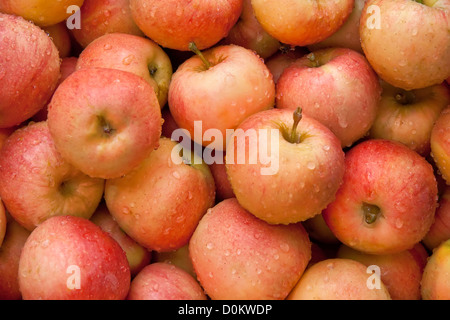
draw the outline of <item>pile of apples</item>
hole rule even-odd
[[[61,0],[55,1],[1,0],[0,11],[0,299],[242,300],[379,299],[411,300],[450,299],[450,0],[346,0],[330,1],[258,0]],[[270,161],[262,161],[268,150],[273,152]],[[267,131],[277,133],[276,138],[262,134]],[[244,161],[237,161],[244,150]]]

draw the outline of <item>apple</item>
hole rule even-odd
[[[2,201],[0,199],[0,248],[2,244],[5,236],[7,225],[7,218],[5,212],[5,208]]]
[[[94,223],[99,226],[102,230],[106,232],[116,241],[117,241],[126,254],[130,269],[131,277],[135,276],[146,266],[151,262],[151,252],[137,243],[122,230],[109,212],[105,204],[101,203],[90,219]]]
[[[46,104],[55,90],[60,73],[60,63],[58,50],[52,41],[43,30],[21,17],[0,13],[0,57],[0,77],[2,85],[0,87],[0,128],[6,128],[16,126],[30,118]]]
[[[144,268],[132,281],[127,299],[130,300],[206,300],[206,296],[198,282],[189,274],[185,271],[177,266],[165,263],[152,263]]]
[[[222,151],[223,157],[223,161],[216,162],[210,163],[209,167],[214,179],[216,188],[216,202],[219,202],[223,200],[235,197],[232,187],[227,174],[225,162],[226,162],[226,155]]]
[[[444,179],[449,186],[450,184],[450,125],[449,127],[450,119],[450,105],[442,111],[437,120],[432,130],[430,139],[431,149],[431,155],[440,174]]]
[[[427,262],[426,256],[418,261],[416,256],[419,256],[411,251],[416,250],[426,252],[425,248],[419,243],[412,249],[403,251],[395,254],[375,255],[363,253],[342,244],[337,253],[338,258],[355,260],[360,262],[367,266],[377,266],[380,271],[380,278],[382,282],[388,290],[392,300],[421,300],[421,293],[420,284],[422,277],[423,270]]]
[[[381,94],[381,87],[377,76],[363,55],[350,49],[344,48],[330,48],[313,52],[299,59],[284,70],[277,83],[277,95],[276,104],[278,108],[293,110],[297,107],[301,107],[305,115],[312,117],[325,125],[340,139],[342,147],[349,147],[367,134],[375,119]]]
[[[282,49],[280,50],[265,61],[265,63],[271,73],[273,77],[274,83],[277,84],[280,77],[284,70],[288,67],[298,59],[301,58],[308,53],[308,50],[302,47],[296,47],[292,48],[282,47]]]
[[[379,76],[385,81],[396,87],[408,90],[424,88],[441,83],[450,75],[450,39],[449,34],[450,0],[425,0],[421,1],[401,0],[367,0],[360,21],[360,30],[361,44],[366,57]]]
[[[325,221],[322,214],[318,214],[313,217],[306,220],[302,223],[311,238],[321,244],[325,244],[334,245],[340,244],[340,242],[328,226]]]
[[[336,198],[323,212],[324,219],[331,230],[342,243],[354,249],[365,253],[376,254],[392,254],[410,249],[425,237],[433,222],[437,204],[437,184],[432,166],[421,156],[401,143],[380,139],[371,139],[362,142],[352,148],[347,152],[345,162],[345,173],[342,185],[336,194]]]
[[[104,186],[104,180],[90,177],[68,163],[58,152],[51,136],[46,122],[32,123],[15,131],[5,142],[0,154],[0,196],[7,210],[15,220],[30,231],[50,217],[57,215],[73,215],[87,218],[91,217],[103,196]]]
[[[80,11],[80,20],[81,28],[75,28],[71,30],[74,38],[83,48],[87,47],[92,41],[106,34],[115,33],[124,33],[139,36],[144,36],[143,32],[138,28],[131,15],[130,2],[129,0],[116,0],[112,1],[108,0],[85,0]]]
[[[91,177],[110,179],[125,175],[135,168],[157,147],[161,132],[162,120],[160,107],[153,88],[144,79],[130,72],[115,69],[97,68],[89,68],[76,71],[60,84],[53,96],[48,109],[48,125],[56,147],[64,159]]]
[[[421,292],[423,300],[450,300],[450,278],[448,275],[450,267],[450,239],[448,239],[435,248],[425,267],[422,277],[421,284]]]
[[[425,246],[430,250],[432,250],[439,246],[440,244],[450,238],[450,185],[445,187],[444,191],[439,200],[439,205],[436,211],[435,215],[435,219],[430,229],[427,234],[422,241]]]
[[[117,69],[133,73],[141,77],[149,83],[154,89],[161,108],[165,106],[167,99],[169,83],[173,72],[171,62],[167,54],[154,41],[139,36],[121,33],[111,33],[98,38],[87,46],[80,54],[77,65],[77,70],[95,67]]]
[[[180,155],[176,151],[179,144],[165,137],[161,137],[159,141],[159,148],[151,153],[136,169],[120,178],[106,180],[105,195],[106,204],[111,214],[124,232],[141,245],[150,250],[161,252],[172,251],[180,248],[187,244],[199,221],[208,209],[214,204],[215,194],[215,187],[213,178],[206,163],[199,163],[201,159],[191,157],[191,165],[187,164],[187,155]]]
[[[72,47],[72,40],[68,28],[64,22],[60,22],[60,23],[42,28],[47,34],[51,38],[59,52],[60,58],[64,58],[70,56]]]
[[[311,243],[305,230],[301,224],[279,225],[271,225],[257,218],[240,206],[235,197],[220,202],[204,215],[194,233],[189,243],[189,250],[194,269],[200,283],[210,298],[214,300],[284,300],[288,294],[302,275],[311,257]]]
[[[48,219],[31,232],[25,243],[21,253],[18,271],[19,286],[24,300],[121,300],[125,299],[130,286],[131,277],[126,255],[118,243],[99,227],[87,219],[71,216],[56,216]]]
[[[361,46],[359,31],[360,19],[366,0],[355,0],[353,9],[351,13],[345,22],[337,31],[327,38],[317,43],[312,44],[307,46],[309,50],[314,51],[321,49],[333,47],[342,47],[351,49],[358,52],[363,53]]]
[[[0,151],[3,146],[6,140],[15,130],[19,128],[19,126],[14,126],[16,127],[4,128],[0,128]]]
[[[130,0],[131,13],[135,22],[145,35],[156,42],[163,47],[183,51],[189,50],[189,43],[194,41],[200,50],[206,49],[211,47],[218,43],[222,38],[226,37],[239,18],[243,7],[243,0],[226,0],[218,2],[182,0]]]
[[[167,252],[156,252],[156,251],[152,253],[152,263],[158,263],[156,262],[171,264],[185,271],[189,274],[195,279],[197,279],[195,272],[189,253],[189,244],[188,244],[176,250]]]
[[[337,137],[324,125],[312,118],[302,115],[299,109],[293,112],[287,109],[273,109],[254,114],[242,122],[231,138],[226,151],[226,168],[229,180],[235,195],[240,204],[247,210],[259,218],[271,224],[286,224],[304,221],[320,213],[332,201],[342,181],[344,173],[344,153]],[[263,160],[266,156],[270,161]]]
[[[232,28],[228,34],[221,42],[221,44],[233,44],[241,46],[254,51],[262,58],[264,59],[268,58],[278,51],[281,45],[279,41],[268,34],[259,23],[254,14],[253,8],[250,0],[243,0],[243,8],[239,19],[235,25]]]
[[[30,233],[29,231],[24,228],[7,214],[8,220],[6,234],[3,243],[0,247],[0,300],[22,300],[22,295],[20,291],[18,279],[18,269],[21,251]]]
[[[354,0],[332,1],[328,1],[324,2],[315,0],[309,1],[283,0],[252,0],[252,5],[257,19],[267,33],[281,42],[287,44],[298,46],[304,46],[322,41],[337,31],[349,17],[353,9],[354,4]]]
[[[324,260],[314,264],[309,268],[305,272],[286,300],[391,300],[390,294],[381,280],[379,283],[379,288],[376,287],[372,289],[368,286],[369,278],[371,275],[367,273],[367,267],[360,262],[351,259],[334,258]]]
[[[84,0],[63,0],[53,1],[31,0],[2,0],[0,3],[0,12],[2,12],[22,17],[27,20],[31,21],[35,24],[41,26],[51,26],[62,22],[72,14],[68,7],[73,6],[81,7]]]
[[[376,118],[370,130],[369,138],[378,139],[387,139],[397,141],[406,145],[423,156],[427,156],[430,152],[430,139],[432,129],[442,110],[450,104],[450,92],[444,84],[435,85],[427,88],[419,89],[408,91],[394,87],[385,82],[382,83],[383,90],[377,113]]]

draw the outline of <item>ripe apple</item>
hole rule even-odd
[[[81,28],[75,28],[71,30],[76,41],[84,48],[94,40],[106,34],[115,33],[124,33],[139,36],[144,36],[143,32],[138,28],[131,15],[130,2],[129,0],[116,0],[112,1],[108,0],[84,0],[83,6],[81,7],[80,14],[80,18]]]
[[[147,266],[132,280],[127,300],[206,300],[206,296],[203,290],[197,281],[192,276],[182,269],[174,265],[163,263],[153,263]]]
[[[442,83],[450,74],[450,39],[449,34],[450,0],[425,0],[421,1],[401,0],[367,0],[360,21],[360,30],[361,44],[366,57],[379,76],[385,81],[396,87],[408,90],[423,88]]]
[[[227,35],[221,42],[221,44],[233,44],[241,46],[254,51],[263,59],[267,59],[279,50],[281,44],[279,41],[268,34],[259,23],[254,14],[253,8],[251,4],[251,0],[243,0],[243,8],[239,19]]]
[[[71,15],[70,10],[68,10],[68,6],[75,6],[82,7],[84,0],[63,0],[53,1],[31,0],[2,0],[0,3],[0,12],[2,12],[22,17],[27,20],[31,21],[35,24],[41,26],[49,26],[54,25],[63,21]]]
[[[361,46],[359,31],[360,19],[366,0],[355,0],[353,9],[350,15],[345,22],[337,31],[327,38],[317,43],[313,44],[307,46],[309,50],[314,51],[321,49],[332,47],[342,47],[351,49],[358,52],[363,53]]]
[[[22,226],[9,216],[7,216],[8,220],[6,234],[3,243],[0,248],[0,300],[22,300],[22,295],[19,288],[18,275],[18,269],[21,251],[30,233],[29,231],[22,227]]]
[[[271,73],[273,77],[274,83],[277,84],[280,77],[284,70],[288,67],[298,59],[302,57],[308,53],[308,50],[302,47],[298,47],[290,48],[283,47],[279,51],[266,60],[265,63]]]
[[[433,250],[432,254],[425,267],[422,278],[421,285],[422,300],[450,300],[450,279],[449,275],[450,265],[450,238],[441,244]]]
[[[406,145],[423,156],[428,156],[430,152],[430,138],[433,127],[441,112],[446,106],[450,104],[450,92],[444,84],[435,85],[427,88],[419,89],[408,91],[394,87],[385,82],[382,82],[383,91],[381,97],[376,118],[370,130],[369,138],[380,139],[387,139],[400,142]]]
[[[7,225],[7,220],[5,212],[5,208],[2,201],[0,199],[0,248],[2,244],[5,236]]]
[[[164,47],[181,51],[185,51],[189,50],[189,43],[194,41],[200,50],[206,49],[215,45],[223,38],[227,36],[230,30],[236,23],[241,13],[243,5],[243,0],[225,0],[220,2],[181,0],[130,0],[130,5],[132,16],[137,25],[144,33],[148,37]]]
[[[378,267],[380,271],[380,278],[382,282],[386,287],[392,300],[421,300],[421,293],[420,284],[422,277],[423,270],[427,261],[427,251],[419,242],[413,249],[403,251],[395,254],[375,255],[363,253],[342,244],[337,253],[337,258],[350,259],[361,262],[368,267],[373,265]],[[420,251],[425,254],[417,255],[414,250]],[[422,258],[417,260],[420,255]]]
[[[337,31],[344,23],[348,18],[352,11],[354,4],[354,0],[332,1],[319,1],[315,0],[309,1],[283,0],[252,0],[252,5],[257,19],[266,32],[283,43],[298,46],[304,46],[322,41]]]
[[[147,82],[137,75],[122,70],[101,68],[89,68],[76,71],[60,84],[53,96],[49,106],[48,115],[48,125],[57,149],[65,159],[83,172],[92,177],[97,177],[107,179],[115,178],[125,175],[138,166],[158,144],[161,132],[162,120],[160,107],[153,88]]]
[[[15,126],[30,118],[46,104],[55,90],[60,73],[60,63],[58,50],[52,41],[43,30],[20,17],[0,13],[0,68],[0,77],[1,81],[0,92],[0,128],[6,128]]]
[[[42,28],[52,40],[58,50],[61,59],[70,56],[72,48],[72,40],[68,28],[64,22],[60,22],[60,23]]]
[[[176,151],[177,143],[163,136],[159,142],[159,148],[151,153],[136,169],[120,178],[107,180],[105,190],[105,198],[108,209],[121,228],[126,233],[138,243],[148,249],[160,252],[176,250],[187,244],[199,221],[208,209],[214,204],[215,192],[214,180],[206,163],[197,164],[201,159],[191,159],[191,165],[185,163],[186,155],[180,156]]]
[[[56,216],[48,219],[33,230],[27,239],[21,253],[18,272],[19,286],[24,300],[121,300],[125,299],[129,289],[131,280],[130,271],[125,253],[117,242],[92,222],[83,218],[71,216]]]
[[[189,244],[186,245],[176,250],[167,252],[156,252],[156,251],[152,253],[152,260],[154,263],[158,262],[162,263],[166,263],[174,265],[177,267],[182,269],[192,276],[195,280],[197,278],[189,253]]]
[[[431,149],[431,155],[440,173],[448,185],[450,185],[450,125],[449,127],[450,120],[450,105],[442,111],[437,120],[432,130],[430,139]]]
[[[277,83],[277,97],[276,104],[278,108],[293,110],[300,106],[304,113],[326,125],[340,140],[342,147],[348,147],[366,135],[375,119],[381,94],[381,88],[377,76],[363,55],[350,49],[344,48],[331,48],[317,51],[309,54],[299,59],[284,70]]]
[[[301,224],[281,225],[271,225],[257,218],[240,206],[236,198],[223,200],[210,210],[206,214],[201,220],[192,237],[189,244],[189,250],[193,265],[199,281],[209,297],[214,300],[232,299],[237,300],[269,300],[284,299],[301,276],[311,257],[311,244],[306,232]]]
[[[424,237],[432,225],[437,204],[437,184],[431,164],[418,154],[401,143],[388,140],[376,139],[362,141],[347,152],[345,162],[345,173],[342,185],[336,194],[336,198],[323,212],[324,219],[332,231],[342,243],[356,250],[372,254],[392,254],[410,249]]]
[[[4,143],[9,136],[17,129],[20,127],[18,126],[14,126],[16,127],[4,128],[0,128],[0,151],[2,147],[3,147]]]
[[[131,276],[134,277],[146,266],[151,262],[151,252],[137,243],[124,232],[110,214],[105,204],[101,203],[90,219],[93,222],[106,232],[116,241],[117,241],[126,254],[130,269]]]
[[[188,130],[193,140],[199,144],[218,150],[224,150],[226,145],[227,130],[235,129],[247,117],[257,112],[273,108],[275,100],[275,87],[272,76],[262,60],[251,50],[235,45],[227,45],[215,47],[188,59],[174,72],[169,88],[168,102],[171,113],[179,127]],[[204,134],[210,129],[220,132],[222,138],[211,142],[203,140]],[[195,133],[195,121],[201,121],[201,136]]]
[[[450,238],[450,185],[445,187],[443,194],[440,197],[439,201],[439,205],[436,211],[435,215],[435,219],[430,229],[427,234],[422,241],[426,247],[430,250],[432,250],[439,246],[440,244]]]
[[[165,106],[167,99],[169,83],[173,72],[171,62],[167,54],[154,41],[139,36],[121,33],[112,33],[100,37],[88,45],[80,54],[77,65],[77,70],[95,67],[117,69],[133,73],[141,77],[149,83],[154,89],[161,108]]]
[[[235,197],[233,190],[227,175],[225,161],[226,163],[226,156],[223,152],[223,162],[214,162],[209,165],[212,174],[215,182],[216,190],[216,202],[219,202],[223,200]]]
[[[341,243],[340,242],[328,226],[325,221],[322,214],[318,214],[313,217],[306,220],[302,223],[309,235],[311,239],[321,244],[337,245]]]
[[[370,276],[367,272],[367,267],[360,262],[351,259],[334,258],[324,260],[314,264],[307,269],[286,300],[391,300],[390,294],[383,282],[379,281],[379,288],[375,288],[371,289],[367,284]]]
[[[272,224],[286,224],[304,221],[320,213],[334,198],[335,194],[341,183],[344,172],[344,153],[341,148],[340,142],[334,134],[325,126],[319,122],[307,116],[302,116],[300,110],[273,109],[254,114],[241,123],[231,138],[226,151],[226,166],[228,177],[235,195],[240,204],[247,210],[259,218]],[[263,161],[264,157],[270,157],[270,161]],[[253,155],[257,155],[256,161],[252,162]],[[270,154],[266,155],[264,149],[269,150]],[[265,131],[270,129],[270,133],[263,135]],[[245,156],[244,161],[238,159]]]
[[[58,152],[51,136],[46,122],[30,123],[30,124],[15,131],[6,141],[0,153],[0,196],[7,210],[15,220],[30,231],[50,217],[57,215],[73,215],[87,218],[91,217],[103,196],[104,186],[104,180],[89,177],[68,163]]]

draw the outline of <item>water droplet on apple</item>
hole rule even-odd
[[[109,44],[105,44],[103,48],[105,49],[103,50],[109,50],[113,47]]]
[[[284,252],[288,252],[290,249],[289,245],[286,243],[282,243],[280,246],[281,250]]]
[[[314,162],[308,162],[307,164],[307,168],[311,170],[314,170],[316,166],[315,166]]]
[[[180,174],[176,171],[175,170],[172,174],[174,178],[179,179],[180,179]]]
[[[214,246],[212,243],[208,243],[206,246],[206,247],[208,250],[212,250]]]

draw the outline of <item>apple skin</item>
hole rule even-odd
[[[213,176],[215,182],[216,190],[216,202],[219,202],[223,200],[235,197],[230,181],[229,181],[226,169],[226,156],[224,152],[223,157],[223,163],[217,163],[215,162],[210,164],[209,167]]]
[[[436,211],[435,215],[435,219],[430,229],[427,234],[422,241],[425,246],[430,250],[432,250],[439,246],[441,243],[450,238],[450,186],[446,186],[443,193],[440,197],[439,201],[439,205]]]
[[[266,60],[265,63],[271,73],[273,77],[274,83],[277,84],[280,77],[284,70],[297,60],[301,58],[307,54],[308,50],[302,47],[295,47],[294,49],[282,50],[276,53]]]
[[[253,114],[237,127],[245,132],[256,132],[256,150],[249,150],[252,146],[248,139],[235,139],[236,133],[232,136],[227,148],[226,171],[234,193],[240,204],[247,210],[259,218],[271,224],[286,224],[304,221],[322,212],[328,204],[334,200],[334,196],[340,186],[344,172],[344,153],[336,136],[326,127],[318,121],[304,115],[297,128],[299,135],[305,137],[302,142],[295,144],[289,142],[284,138],[283,134],[279,134],[279,154],[274,155],[278,160],[278,171],[273,174],[261,175],[262,169],[269,167],[258,160],[254,165],[249,162],[249,154],[254,153],[258,154],[258,159],[262,158],[258,145],[260,144],[259,129],[267,129],[280,130],[280,125],[284,124],[287,128],[291,128],[293,124],[293,111],[286,109],[273,109]],[[237,155],[240,149],[245,150],[245,163],[240,163],[235,159],[230,159],[232,154]],[[268,141],[266,150],[271,150],[277,148]]]
[[[257,19],[267,33],[284,44],[288,44],[296,46],[304,46],[322,41],[337,31],[344,23],[351,13],[354,5],[354,0],[334,1],[328,1],[322,4],[318,1],[272,0],[252,0],[252,5]]]
[[[426,257],[419,261],[416,260],[417,254],[412,253],[412,250],[419,250],[426,253],[426,249],[419,242],[414,249],[403,251],[395,254],[379,255],[373,255],[360,252],[342,244],[337,253],[337,258],[350,259],[361,262],[368,267],[372,265],[377,265],[380,269],[380,278],[382,282],[386,287],[392,300],[421,300],[421,293],[420,284],[424,267],[427,261]]]
[[[125,175],[138,166],[158,145],[162,124],[161,110],[153,88],[142,78],[132,73],[116,69],[96,68],[89,68],[76,71],[60,84],[53,96],[48,109],[48,125],[57,149],[65,159],[83,172],[92,177],[111,179]]]
[[[199,281],[209,297],[214,300],[271,300],[284,299],[301,276],[311,257],[311,244],[306,232],[301,224],[281,225],[271,225],[259,219],[241,207],[236,199],[232,198],[219,203],[206,213],[200,222],[189,243],[189,250],[192,262]]]
[[[110,214],[105,204],[101,203],[90,219],[94,223],[100,227],[104,231],[108,233],[114,240],[118,242],[126,254],[130,269],[131,277],[135,276],[146,266],[150,263],[152,255],[151,252],[137,243],[124,232]]]
[[[52,40],[58,50],[60,58],[64,58],[68,57],[71,53],[72,45],[72,40],[68,29],[65,23],[62,22],[57,24],[45,27],[42,28]]]
[[[293,110],[300,106],[304,113],[323,123],[340,139],[342,147],[348,147],[367,134],[375,119],[381,95],[381,87],[377,76],[363,55],[350,49],[344,48],[331,48],[317,51],[299,59],[284,70],[277,83],[277,97],[276,104],[278,108]]]
[[[362,142],[349,150],[346,154],[344,182],[336,194],[336,198],[323,212],[324,219],[331,230],[342,243],[358,251],[373,254],[392,254],[410,249],[425,237],[433,222],[437,204],[437,184],[432,166],[421,156],[401,143],[388,140],[376,139],[371,139]]]
[[[18,275],[18,270],[21,251],[30,233],[31,232],[27,230],[9,216],[7,216],[8,220],[6,234],[3,243],[0,248],[0,300],[22,300],[22,295],[19,288]]]
[[[2,244],[4,239],[7,227],[7,218],[5,212],[5,208],[2,201],[0,199],[0,248]]]
[[[46,105],[56,87],[60,74],[60,61],[58,50],[52,41],[43,30],[20,17],[0,13],[0,53],[0,77],[2,84],[0,88],[0,128],[6,128],[15,126],[30,118]]]
[[[72,14],[67,12],[67,8],[72,5],[80,7],[83,5],[84,0],[63,0],[53,1],[31,0],[2,0],[0,3],[0,12],[2,12],[22,17],[27,20],[29,20],[40,26],[51,26],[62,22]]]
[[[450,64],[450,38],[448,34],[450,27],[450,0],[428,1],[423,4],[408,0],[367,0],[361,16],[360,25],[361,44],[366,57],[379,76],[385,81],[396,87],[408,90],[423,88],[442,83],[449,76]],[[369,24],[374,18],[374,14],[368,8],[376,5],[379,9],[379,16],[380,28],[373,27]]]
[[[376,139],[386,139],[401,142],[420,154],[425,157],[429,155],[430,151],[430,141],[432,129],[442,110],[450,104],[450,93],[447,87],[443,84],[436,85],[426,88],[408,91],[394,87],[385,82],[382,82],[383,91],[381,97],[376,118],[370,130],[369,138]]]
[[[71,216],[57,216],[49,219],[40,225],[29,235],[21,253],[18,273],[20,290],[24,300],[124,300],[129,290],[131,278],[127,259],[125,253],[117,242],[99,227],[87,219]],[[69,267],[78,267],[80,280],[79,287],[70,288],[70,277],[76,275]]]
[[[421,286],[422,300],[450,300],[450,279],[448,275],[450,267],[450,238],[439,245],[439,246],[434,249],[426,265],[422,277]]]
[[[440,174],[445,180],[447,185],[450,185],[450,125],[449,127],[450,119],[450,105],[442,111],[437,120],[432,130],[430,139],[431,149],[431,155]]]
[[[168,90],[171,77],[173,72],[171,62],[168,56],[161,47],[151,40],[146,38],[134,35],[122,33],[113,33],[101,36],[87,46],[80,54],[77,65],[77,70],[95,67],[117,69],[133,73],[141,77],[149,83],[154,89],[161,108],[167,103]]]
[[[139,36],[144,36],[143,32],[138,28],[131,15],[131,11],[129,5],[130,0],[116,0],[112,1],[108,0],[84,0],[83,6],[81,7],[80,14],[81,21],[80,22],[82,27],[79,29],[75,28],[71,30],[74,39],[84,48],[88,46],[94,40],[106,34],[115,33],[124,33]]]
[[[311,239],[321,244],[325,244],[334,245],[340,244],[340,242],[328,226],[325,221],[322,214],[318,214],[313,217],[304,221],[302,223],[309,235]]]
[[[152,252],[152,262],[155,263],[159,262],[162,263],[166,263],[174,265],[177,267],[182,269],[192,276],[195,279],[197,279],[194,268],[191,261],[189,253],[189,244],[188,244],[176,250],[168,252]]]
[[[281,44],[279,41],[268,34],[259,23],[254,14],[253,8],[251,4],[251,0],[244,0],[242,12],[239,19],[227,35],[220,43],[223,44],[233,44],[241,46],[254,51],[263,59],[267,59],[279,50]]]
[[[16,130],[6,141],[0,153],[0,196],[7,210],[15,220],[30,231],[47,219],[56,215],[73,215],[85,218],[91,218],[103,195],[104,187],[104,180],[89,177],[65,161],[58,152],[51,136],[46,122],[32,123],[24,127]]]
[[[243,6],[243,0],[227,0],[218,2],[181,0],[130,0],[130,6],[133,19],[146,36],[158,43],[163,47],[183,51],[189,50],[189,43],[194,41],[200,50],[212,47],[216,44],[223,38],[227,36],[230,30],[236,23],[241,13]]]
[[[275,86],[272,76],[263,61],[251,50],[235,45],[227,45],[223,46],[217,46],[202,53],[211,64],[211,68],[207,69],[201,59],[197,56],[191,57],[182,64],[173,75],[169,88],[168,102],[171,113],[179,127],[189,131],[193,140],[199,144],[220,150],[225,150],[226,145],[227,129],[235,129],[244,119],[257,112],[273,108],[275,100]],[[215,129],[221,132],[224,141],[207,142],[195,140],[194,127],[194,121],[202,121],[202,137],[207,129]]]
[[[286,300],[391,300],[390,295],[385,285],[381,282],[380,289],[369,289],[367,285],[367,281],[370,275],[367,272],[367,267],[360,262],[351,259],[333,258],[317,262],[307,269]]]
[[[182,269],[174,265],[163,263],[153,263],[147,266],[132,280],[127,300],[208,300],[203,290],[197,281],[192,276]]]
[[[363,53],[360,40],[359,29],[360,23],[360,19],[366,0],[355,0],[353,9],[350,15],[345,22],[337,31],[327,38],[320,42],[307,46],[310,51],[316,51],[320,49],[328,48],[333,47],[339,47],[348,48],[358,52]]]
[[[151,153],[136,170],[120,178],[107,180],[105,190],[105,198],[108,209],[121,228],[132,238],[147,249],[160,252],[173,251],[187,244],[199,221],[208,209],[214,205],[215,191],[214,181],[207,165],[203,163],[189,165],[185,163],[178,164],[173,161],[172,150],[179,145],[167,138],[162,137],[159,142],[159,148]]]

